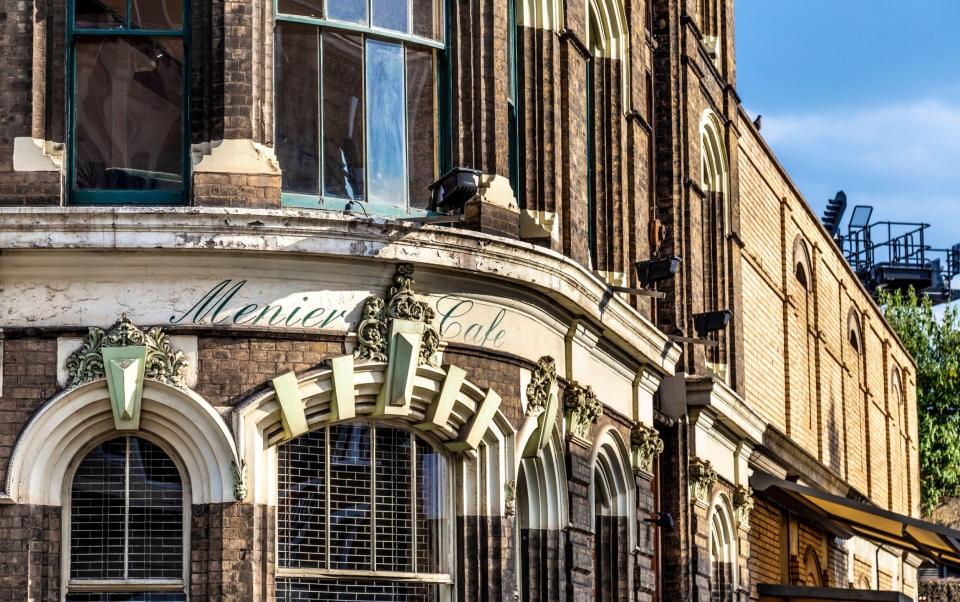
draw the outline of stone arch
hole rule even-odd
[[[619,432],[613,426],[608,426],[597,433],[591,453],[591,466],[594,470],[594,481],[591,486],[590,497],[591,507],[595,506],[598,485],[603,486],[606,491],[600,491],[601,495],[605,492],[611,502],[610,511],[613,516],[632,518],[633,512],[633,481],[630,460],[629,449]],[[598,475],[603,479],[600,483],[595,482]]]
[[[808,546],[805,552],[803,568],[803,576],[804,585],[814,587],[820,587],[824,584],[822,582],[823,574],[820,562],[819,556],[813,546]]]
[[[863,355],[864,351],[863,342],[862,330],[859,317],[855,308],[850,308],[848,315],[847,324],[848,342],[858,355]]]
[[[517,16],[517,25],[555,31],[562,29],[564,20],[563,5],[561,0],[517,0]]]
[[[21,432],[14,447],[8,469],[5,495],[15,503],[60,506],[64,484],[75,458],[94,441],[102,439],[116,431],[106,380],[100,379],[60,393],[49,400],[37,411]],[[145,379],[139,430],[129,434],[143,433],[163,443],[180,461],[190,488],[193,504],[219,503],[233,501],[234,481],[231,464],[238,461],[237,451],[228,426],[213,407],[193,391]]]
[[[490,393],[462,379],[462,370],[452,367],[448,371],[425,364],[416,366],[408,406],[403,411],[386,414],[378,406],[377,400],[386,380],[387,364],[382,362],[353,363],[352,355],[333,360],[346,359],[353,369],[338,372],[337,379],[346,378],[350,381],[346,386],[335,380],[333,367],[324,367],[294,376],[307,431],[359,417],[409,426],[438,446],[463,453],[459,461],[452,457],[451,466],[458,465],[457,491],[458,513],[504,515],[509,500],[503,485],[515,480],[514,448],[514,430],[497,408],[487,422],[478,413]],[[286,439],[280,402],[276,389],[271,387],[247,399],[234,409],[233,420],[238,439],[238,448],[247,465],[248,481],[248,501],[276,504],[277,445]],[[482,420],[484,424],[474,446],[463,443],[463,434],[474,429]],[[353,395],[349,415],[344,414],[344,402],[337,397],[338,393],[345,396]],[[452,375],[455,386],[445,388],[445,381]],[[444,419],[436,418],[448,410],[449,414]],[[439,408],[448,402],[445,410]]]
[[[567,494],[566,473],[563,455],[562,439],[558,430],[554,429],[550,440],[537,457],[522,459],[519,464],[517,490],[518,513],[526,512],[527,527],[533,529],[544,529],[559,530],[566,524],[567,510]]]
[[[725,200],[728,196],[729,182],[729,163],[724,142],[724,127],[716,113],[708,109],[702,115],[699,128],[701,143],[701,160],[702,164],[701,179],[701,188],[706,192],[714,192],[722,194]]]
[[[622,0],[586,0],[587,8],[587,29],[588,35],[587,46],[595,51],[594,53],[605,58],[621,60],[625,64],[629,57],[628,47],[629,33],[625,9]],[[595,20],[596,28],[591,28],[591,20]],[[625,77],[630,72],[624,67]]]
[[[807,242],[799,234],[795,239],[793,249],[793,260],[794,274],[807,291],[811,291],[813,283],[813,274],[811,257]],[[803,276],[801,279],[801,272]]]
[[[722,492],[716,495],[710,508],[708,524],[709,528],[708,546],[709,545],[711,599],[718,600],[729,600],[737,587],[737,560],[738,556],[737,539],[733,508],[729,496]]]

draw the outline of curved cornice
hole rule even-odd
[[[285,209],[277,210],[190,207],[164,208],[111,207],[106,208],[18,207],[0,209],[0,249],[162,250],[220,252],[283,253],[341,258],[350,257],[409,262],[431,269],[473,273],[539,292],[598,326],[609,339],[639,361],[668,376],[673,374],[682,350],[638,312],[608,290],[606,284],[582,266],[555,252],[527,243],[464,230],[379,219],[362,219],[333,212]]]

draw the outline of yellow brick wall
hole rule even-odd
[[[875,503],[898,512],[917,514],[919,499],[916,452],[916,404],[914,366],[829,237],[745,118],[739,123],[738,176],[742,254],[742,292],[745,400],[774,428],[779,429]],[[897,403],[892,382],[895,369],[902,371],[903,406]],[[859,353],[849,341],[851,315],[859,332]],[[796,263],[804,263],[808,283],[805,289],[796,277]]]

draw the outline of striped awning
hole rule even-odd
[[[960,567],[960,532],[946,527],[889,511],[864,503],[834,495],[757,471],[749,480],[755,492],[760,492],[799,513],[828,531],[842,538],[858,536],[880,544],[886,544],[924,556],[935,562]]]

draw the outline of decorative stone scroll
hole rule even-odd
[[[734,517],[737,523],[741,528],[748,528],[750,515],[755,505],[753,490],[748,486],[740,485],[736,487],[733,496]]]
[[[394,277],[394,283],[388,290],[386,300],[371,295],[364,303],[361,320],[357,328],[358,346],[354,354],[357,359],[386,362],[394,336],[388,336],[395,321],[406,321],[423,325],[417,356],[420,364],[435,365],[434,356],[439,347],[440,340],[437,332],[432,326],[434,311],[427,303],[416,300],[414,289],[413,266],[407,263],[401,263],[397,267]]]
[[[82,348],[71,354],[67,360],[68,380],[67,388],[73,388],[101,378],[107,378],[102,352],[104,348],[143,346],[147,349],[144,365],[144,376],[149,379],[177,386],[183,386],[183,373],[186,367],[185,355],[181,352],[173,350],[168,337],[159,327],[152,328],[145,333],[137,327],[124,315],[107,331],[97,327],[91,327]]]
[[[690,494],[694,501],[696,501],[708,504],[711,493],[718,480],[718,476],[716,472],[709,461],[695,458],[690,461],[688,477],[690,485]]]
[[[603,407],[590,386],[584,387],[574,383],[567,388],[564,393],[564,405],[566,413],[568,432],[575,437],[586,440],[591,426],[603,415]]]
[[[644,471],[648,473],[652,473],[654,459],[662,453],[664,449],[664,443],[656,429],[640,423],[635,426],[631,431],[631,446],[633,466],[634,471]]]

